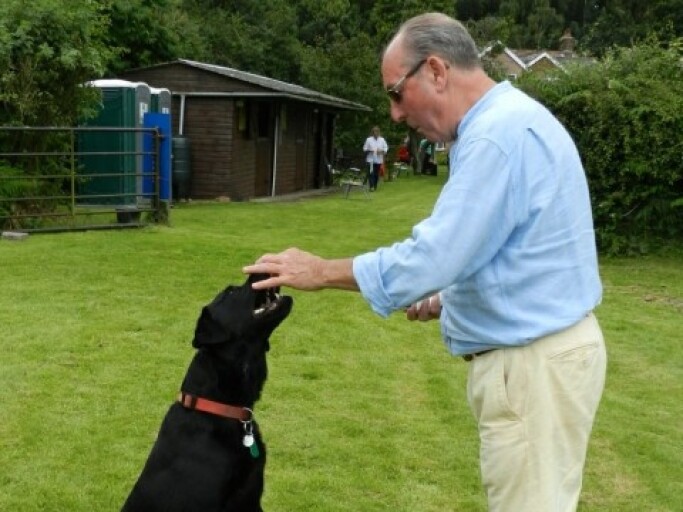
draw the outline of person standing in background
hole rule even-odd
[[[380,172],[380,169],[384,162],[384,156],[388,150],[388,146],[385,139],[381,136],[379,126],[372,127],[371,135],[366,140],[363,146],[363,150],[366,156],[366,161],[369,166],[369,187],[370,191],[376,191]]]
[[[419,147],[421,166],[421,173],[424,174],[437,175],[437,169],[434,157],[435,147],[434,143],[425,138],[421,140]]]

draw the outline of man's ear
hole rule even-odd
[[[429,70],[429,73],[438,91],[443,91],[446,87],[448,79],[448,72],[450,67],[443,59],[433,56],[428,58],[426,63]]]
[[[193,347],[197,349],[205,346],[214,345],[226,342],[228,334],[221,326],[220,324],[213,319],[209,307],[205,306],[202,310],[196,326],[194,338],[192,343]]]

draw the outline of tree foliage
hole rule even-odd
[[[341,114],[337,127],[337,144],[350,152],[362,143],[371,126],[378,123],[394,148],[405,137],[406,127],[389,123],[389,108],[379,72],[380,55],[385,45],[402,21],[421,12],[442,11],[464,21],[481,47],[497,41],[514,48],[556,49],[564,29],[570,28],[582,51],[604,59],[596,67],[559,74],[553,81],[528,79],[524,84],[566,122],[580,146],[591,181],[602,248],[621,250],[633,234],[640,240],[680,233],[681,193],[681,84],[680,43],[683,33],[683,0],[657,0],[645,3],[632,0],[330,0],[68,0],[4,0],[0,4],[0,119],[4,125],[71,125],[98,100],[96,91],[82,86],[84,82],[133,68],[157,64],[181,57],[229,66],[293,83],[371,106],[372,113]]]
[[[99,3],[92,1],[73,2],[66,0],[5,0],[0,5],[0,124],[4,126],[72,126],[92,109],[99,99],[99,93],[93,88],[83,86],[86,82],[103,74],[114,53],[105,42],[108,28],[108,20]],[[12,220],[37,211],[48,211],[57,206],[57,201],[49,198],[58,195],[61,184],[59,180],[31,179],[10,179],[15,176],[66,175],[68,168],[56,159],[22,156],[6,156],[0,164],[0,196],[5,198],[22,197],[22,201],[6,202],[0,206],[0,215],[9,216],[5,227],[32,227],[36,219]],[[5,130],[0,133],[0,146],[6,152],[20,153],[27,150],[34,152],[64,151],[70,146],[68,134],[61,132],[43,133]]]
[[[71,2],[67,0],[6,0],[0,4],[0,123],[5,124],[34,125],[72,125],[85,108],[89,107],[94,99],[92,92],[81,86],[87,81],[102,75],[113,54],[104,41],[107,31],[107,19],[103,14],[98,3],[93,1]]]
[[[97,1],[72,2],[65,0],[5,0],[0,6],[0,124],[6,126],[72,126],[92,109],[99,99],[99,94],[95,89],[83,86],[87,81],[102,75],[113,54],[105,42],[108,21]],[[0,134],[0,146],[4,151],[20,153],[27,148],[32,152],[63,151],[70,139],[64,133],[52,132],[46,135],[33,132],[4,130]],[[54,175],[66,173],[66,168],[57,161],[46,162],[37,156],[31,157],[15,156],[0,162],[0,172],[6,176],[27,175]],[[24,194],[31,196],[54,196],[60,184],[55,181],[35,180],[4,180],[0,184],[0,196],[9,197]],[[4,204],[5,214],[20,214],[30,212],[32,208],[54,208],[54,201],[47,200]]]
[[[659,0],[652,2],[643,2],[631,0],[608,1],[596,2],[600,6],[592,23],[587,27],[583,45],[585,49],[594,55],[601,56],[610,48],[614,46],[620,46],[627,47],[645,40],[653,34],[664,40],[683,36],[683,0]]]
[[[580,150],[589,179],[600,247],[604,252],[618,253],[643,251],[663,240],[683,237],[683,210],[680,206],[683,199],[683,99],[683,39],[664,47],[654,38],[635,46],[609,50],[603,60],[590,67],[560,72],[550,80],[530,74],[522,78],[520,85],[550,108],[562,121],[572,134]]]
[[[116,58],[109,61],[108,72],[112,74],[125,70],[137,68],[172,60],[187,53],[201,53],[204,43],[201,36],[199,25],[177,6],[174,0],[107,0],[102,2],[102,12],[108,17],[109,25],[106,34],[106,42],[109,47],[116,50]]]

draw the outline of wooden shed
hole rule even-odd
[[[198,199],[226,197],[236,201],[255,197],[272,196],[325,187],[329,184],[325,162],[331,160],[336,115],[343,110],[371,110],[366,106],[288,83],[222,66],[181,59],[176,61],[120,73],[119,77],[127,80],[144,82],[153,87],[170,89],[172,96],[172,118],[174,135],[185,137],[190,149],[190,197]]]

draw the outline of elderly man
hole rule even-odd
[[[462,24],[444,14],[421,14],[403,24],[385,49],[381,69],[393,121],[406,123],[433,141],[456,141],[449,151],[450,175],[429,217],[414,226],[411,238],[349,259],[328,260],[297,249],[264,255],[243,271],[272,274],[257,287],[286,286],[307,290],[335,288],[359,291],[375,312],[384,316],[405,308],[408,320],[440,318],[443,339],[450,352],[468,362],[468,400],[479,427],[481,476],[491,512],[569,512],[577,508],[588,441],[604,384],[607,357],[601,330],[592,312],[602,298],[588,188],[578,152],[568,132],[548,110],[507,82],[495,83],[482,68],[474,42]]]

